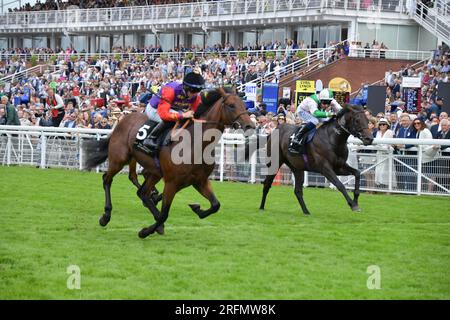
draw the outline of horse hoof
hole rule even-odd
[[[149,234],[146,228],[143,228],[138,234],[138,236],[142,239],[146,238]]]
[[[262,206],[261,208],[260,206],[259,211],[264,211],[265,210]]]
[[[164,233],[164,225],[162,225],[156,229],[156,232],[161,235],[164,235],[165,231]]]
[[[308,210],[307,212],[303,212],[304,215],[306,216],[310,216],[311,214]]]
[[[189,207],[196,213],[199,211],[200,207],[200,205],[198,204],[189,204]]]
[[[354,206],[353,208],[352,206],[352,211],[355,212],[361,212],[361,208],[360,210],[359,206]]]
[[[110,218],[105,217],[105,215],[103,215],[99,220],[99,224],[103,227],[104,227],[109,223],[110,219]]]

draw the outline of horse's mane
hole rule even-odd
[[[197,109],[197,110],[194,115],[195,119],[200,117],[212,106],[222,97],[218,87],[213,89],[207,90],[201,92],[201,102]],[[230,93],[230,94],[234,93],[233,88],[227,87],[223,87],[226,93]]]
[[[345,104],[341,110],[335,116],[329,120],[325,122],[324,122],[322,126],[329,125],[335,122],[346,114],[352,111],[359,112],[363,111],[363,109],[361,106],[349,104]]]

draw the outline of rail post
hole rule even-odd
[[[12,144],[11,139],[11,134],[7,134],[8,139],[7,142],[7,165],[8,167],[11,163],[11,155],[12,149],[11,142]]]
[[[220,161],[219,165],[220,181],[223,182],[224,168],[224,141],[223,136],[220,141]]]
[[[417,169],[418,173],[417,180],[417,194],[420,195],[421,195],[422,185],[421,187],[422,179],[422,151],[423,147],[424,146],[420,145],[418,147],[418,154]]]
[[[257,155],[257,151],[258,153],[257,149],[252,155],[250,159],[251,171],[250,183],[256,183],[256,171]]]
[[[41,169],[45,169],[46,155],[46,136],[44,132],[42,130],[41,133],[41,160],[40,167]]]

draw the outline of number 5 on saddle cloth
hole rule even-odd
[[[147,120],[143,126],[138,130],[134,144],[135,149],[136,149],[152,156],[157,156],[160,146],[168,145],[170,142],[170,137],[169,133],[175,123],[169,122],[159,122],[151,120]],[[142,143],[152,134],[156,134],[157,147],[154,149],[150,148]],[[157,132],[153,132],[154,130],[160,123],[161,128],[157,128]]]

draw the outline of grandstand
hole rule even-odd
[[[328,43],[345,40],[361,42],[362,46],[375,40],[393,50],[432,50],[441,42],[449,43],[448,6],[446,0],[436,0],[432,9],[423,3],[412,0],[287,0],[165,1],[127,1],[108,7],[108,1],[88,7],[90,1],[45,1],[56,5],[39,5],[37,9],[20,1],[2,2],[0,18],[0,48],[45,47],[54,49],[72,47],[78,51],[95,52],[100,51],[109,52],[116,46],[141,48],[160,45],[165,52],[177,47],[203,47],[229,43],[235,48],[273,43],[278,40],[283,44],[285,39],[291,39],[296,43],[301,43],[310,48],[327,46]],[[13,7],[23,9],[19,11],[9,10]]]

